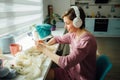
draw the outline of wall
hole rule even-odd
[[[83,0],[73,0],[75,1],[75,5],[82,6],[85,11],[86,15],[94,15],[94,17],[97,13],[97,11],[100,11],[100,14],[107,17],[119,16],[120,17],[119,13],[120,15],[120,0],[109,0],[109,2],[107,3],[101,3],[103,4],[99,3],[96,4],[94,0],[85,0],[87,1]]]
[[[117,17],[120,13],[120,6],[114,5],[115,4],[119,4],[120,2],[120,0],[109,0],[111,1],[107,4],[97,4],[99,5],[94,4],[94,1],[92,0],[86,0],[88,4],[89,3],[91,5],[87,5],[86,2],[84,3],[84,0],[48,0],[46,1],[42,0],[46,3],[45,4],[47,3],[47,5],[50,4],[54,5],[53,6],[54,12],[60,14],[58,15],[62,15],[68,8],[70,8],[71,5],[75,5],[75,1],[82,1],[83,4],[80,4],[80,6],[82,6],[85,11],[86,14],[89,15],[93,14],[94,12],[94,16],[97,12],[98,11],[100,11],[101,15],[107,16],[111,16],[111,17],[115,15],[117,15]],[[100,10],[99,7],[99,6],[101,6]],[[115,8],[114,9],[114,10],[111,9]],[[45,6],[47,7],[46,4]],[[90,8],[85,8],[88,7]]]
[[[96,15],[98,10],[99,12],[100,10],[100,14],[107,17],[112,17],[116,15],[116,16],[120,16],[119,13],[120,15],[120,6],[116,7],[118,6],[112,5],[106,5],[108,4],[104,5],[100,4],[102,5],[84,5],[82,6],[85,11],[86,15],[94,15],[92,14]],[[102,8],[99,8],[100,7]]]
[[[53,6],[54,12],[60,15],[62,15],[69,7],[70,9],[70,0],[50,0],[50,1]]]
[[[52,3],[51,2],[50,0],[43,0],[43,13],[44,19],[48,13],[48,5]]]

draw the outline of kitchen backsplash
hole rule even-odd
[[[110,6],[105,6],[100,5],[96,6],[87,6],[90,8],[86,8],[86,6],[83,6],[83,7],[85,11],[86,15],[94,17],[92,16],[96,16],[98,11],[99,11],[101,16],[109,18],[114,18],[112,17],[116,18],[120,18],[120,14],[119,16],[120,12],[120,7]]]
[[[89,3],[82,3],[78,2],[76,3],[75,4],[75,5],[80,6],[83,8],[88,18],[89,17],[96,17],[96,16],[99,11],[100,16],[106,18],[120,18],[120,14],[119,16],[120,12],[120,3],[114,3],[116,4],[110,3],[101,4]]]

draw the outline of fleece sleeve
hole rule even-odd
[[[65,44],[69,44],[71,42],[70,39],[70,33],[66,33],[65,35],[61,36],[55,36],[54,39],[55,39],[57,43]]]

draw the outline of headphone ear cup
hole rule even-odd
[[[73,24],[76,28],[80,28],[82,25],[82,20],[78,17],[77,17],[73,20]]]

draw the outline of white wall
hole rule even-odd
[[[44,19],[48,13],[48,5],[51,4],[50,0],[43,0],[43,13]]]
[[[62,15],[69,7],[70,9],[70,0],[50,0],[50,1],[53,6],[54,12],[60,15]]]

